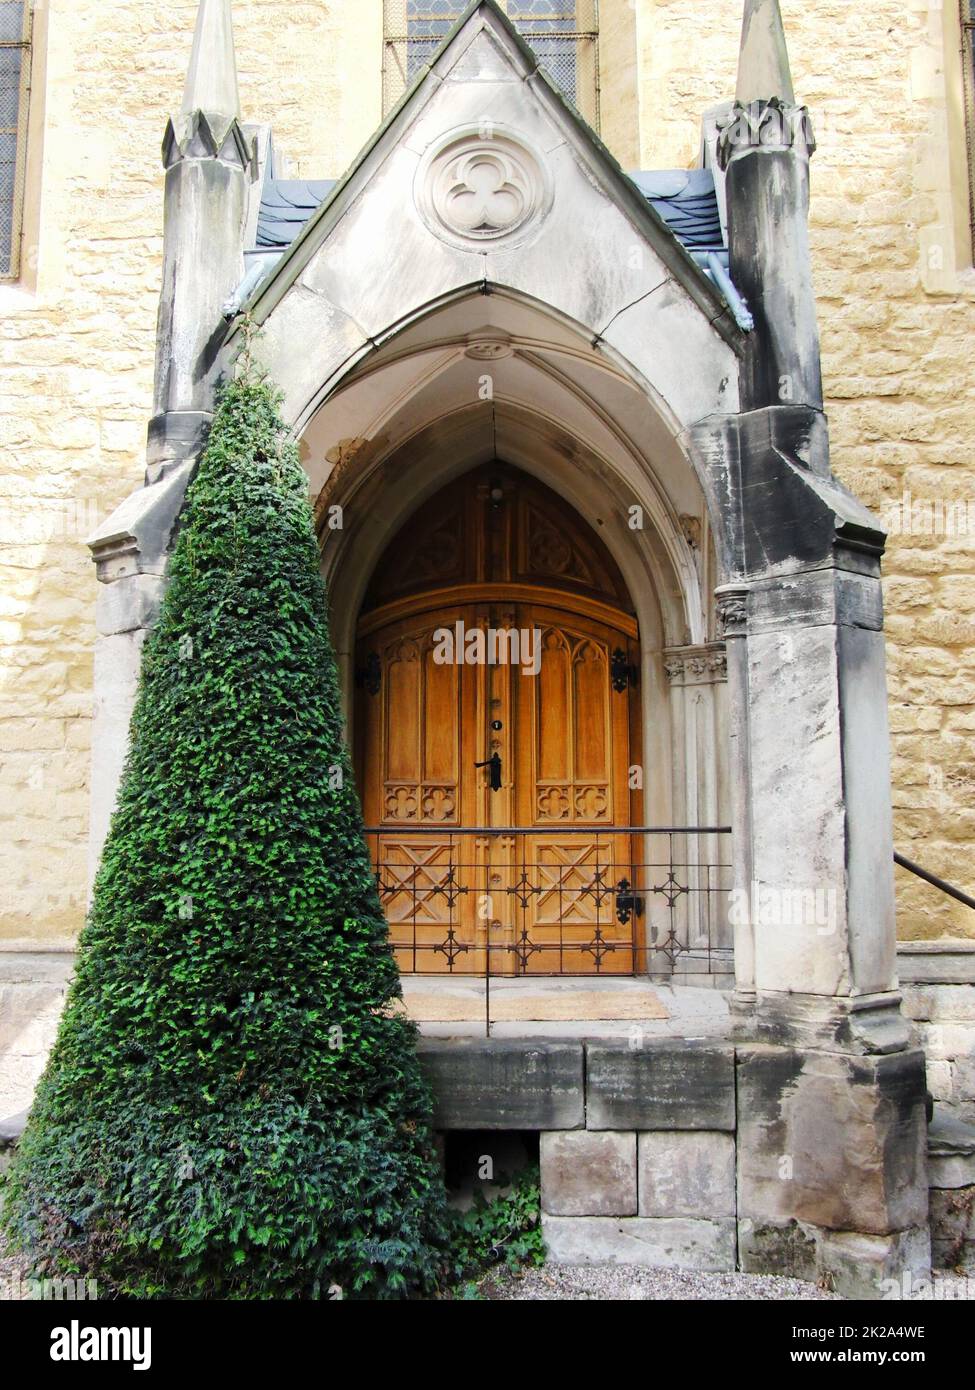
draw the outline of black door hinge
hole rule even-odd
[[[626,652],[621,648],[616,648],[611,655],[610,673],[613,690],[620,693],[637,684],[638,676],[638,670],[636,666],[628,661]]]
[[[373,651],[368,654],[364,665],[357,668],[355,672],[355,683],[357,688],[364,689],[369,695],[374,696],[378,694],[382,684],[382,664],[378,652]]]

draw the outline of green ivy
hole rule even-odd
[[[160,618],[146,644],[126,769],[81,942],[75,981],[6,1191],[4,1223],[20,1247],[34,1252],[38,1268],[86,1273],[122,1293],[176,1297],[403,1297],[432,1292],[441,1278],[447,1238],[443,1188],[432,1145],[429,1095],[416,1060],[414,1026],[393,1007],[401,991],[370,864],[348,755],[306,479],[270,388],[249,374],[226,387],[184,511]]]
[[[457,1283],[456,1294],[462,1297],[476,1296],[476,1282],[499,1267],[515,1273],[522,1268],[542,1265],[546,1259],[540,1220],[539,1170],[530,1168],[517,1175],[507,1195],[488,1202],[480,1192],[475,1193],[473,1205],[465,1212],[455,1214],[451,1256],[453,1278]]]

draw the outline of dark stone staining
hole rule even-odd
[[[795,1221],[780,1223],[764,1223],[746,1219],[739,1222],[739,1262],[741,1271],[767,1273],[810,1281],[817,1277],[817,1240],[814,1232]]]
[[[646,1130],[680,1130],[697,1129],[734,1131],[735,1119],[734,1051],[705,1044],[668,1042],[631,1049],[627,1044],[587,1044],[587,1127],[591,1129]]]
[[[421,1041],[420,1060],[435,1097],[435,1128],[442,1130],[550,1130],[583,1128],[585,1121],[584,1060],[582,1043],[549,1043],[527,1044],[523,1041],[451,1039]]]

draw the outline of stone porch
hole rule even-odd
[[[550,977],[492,978],[411,976],[403,978],[404,1004],[426,1038],[562,1039],[622,1039],[635,1045],[649,1039],[728,1038],[730,1025],[729,994],[718,989],[657,983],[636,977]]]

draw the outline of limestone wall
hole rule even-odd
[[[86,890],[87,793],[95,579],[84,537],[141,480],[161,250],[162,178],[158,152],[167,112],[177,104],[190,47],[196,0],[100,0],[98,6],[47,0],[39,15],[23,281],[0,291],[0,708],[0,942],[55,943],[74,936],[82,920]],[[887,515],[909,495],[906,521],[921,533],[894,535],[887,564],[896,836],[899,849],[975,892],[972,739],[975,728],[975,477],[970,466],[975,425],[975,368],[969,346],[975,322],[975,281],[968,238],[954,0],[783,2],[798,93],[814,109],[821,146],[813,165],[812,237],[836,471],[870,506]],[[381,117],[381,0],[235,0],[243,112],[248,121],[270,121],[295,176],[334,176],[347,165]],[[603,0],[604,22],[614,55],[635,44],[635,63],[621,62],[619,81],[638,80],[636,95],[616,89],[608,60],[602,71],[604,134],[626,164],[681,167],[696,160],[701,110],[733,93],[740,5],[704,6],[693,0]],[[975,935],[975,914],[905,880],[900,886],[902,936]],[[924,534],[948,523],[943,508],[950,500],[967,504],[968,535]]]

